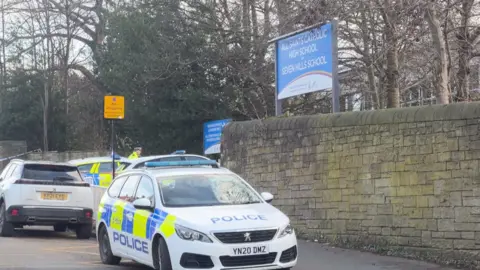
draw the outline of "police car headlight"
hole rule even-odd
[[[278,238],[284,237],[284,236],[292,234],[294,231],[293,227],[289,224],[284,228],[283,229],[279,235]]]
[[[198,241],[208,243],[212,243],[212,240],[206,235],[200,232],[184,227],[179,225],[175,225],[175,229],[176,233],[181,239],[189,241]]]

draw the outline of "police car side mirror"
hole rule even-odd
[[[137,209],[148,210],[152,210],[153,208],[151,201],[147,198],[142,198],[138,199],[133,202],[133,206]]]
[[[268,203],[271,203],[272,202],[274,197],[271,193],[267,192],[262,192],[261,195],[264,200]]]

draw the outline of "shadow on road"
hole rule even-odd
[[[99,270],[114,269],[137,270],[152,269],[129,260],[122,260],[121,264],[117,266],[108,266],[101,263],[98,253],[98,245],[93,237],[88,240],[78,240],[74,232],[55,232],[52,227],[47,226],[43,227],[39,226],[26,226],[25,228],[16,230],[13,237],[4,239],[4,245],[0,245],[0,269],[34,269],[38,270],[55,269],[88,269]],[[19,256],[29,256],[29,261],[16,260]]]
[[[71,231],[63,232],[55,232],[52,227],[41,227],[35,226],[37,227],[26,227],[22,229],[16,229],[14,235],[14,237],[24,238],[47,239],[57,239],[55,240],[65,239],[67,240],[76,239],[76,237],[75,232],[69,232]]]

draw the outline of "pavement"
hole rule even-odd
[[[102,265],[98,253],[98,246],[94,238],[87,240],[77,240],[73,232],[59,233],[53,232],[53,228],[29,227],[23,230],[17,231],[13,238],[0,238],[0,269],[91,269],[98,270],[109,269],[130,270],[151,269],[130,261],[122,261],[121,266],[108,266]],[[297,267],[291,270],[454,270],[450,268],[446,268],[423,262],[391,257],[386,257],[364,252],[342,249],[311,242],[299,241],[299,261]]]

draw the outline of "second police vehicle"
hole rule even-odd
[[[167,155],[163,155],[149,156],[141,157],[133,160],[129,160],[129,163],[125,163],[119,167],[118,166],[117,172],[120,172],[133,169],[137,169],[145,167],[145,163],[148,162],[171,161],[182,161],[189,160],[187,161],[198,160],[210,160],[209,158],[204,156],[192,154],[186,154],[186,150],[177,150],[171,154]]]
[[[297,264],[297,239],[288,217],[270,204],[274,196],[269,193],[258,194],[244,179],[232,172],[221,167],[213,160],[190,160],[165,162],[146,162],[145,168],[127,171],[116,177],[105,193],[99,206],[96,228],[101,260],[105,264],[118,264],[122,258],[130,259],[157,269],[166,270],[205,269],[242,269],[259,270],[290,269]]]

